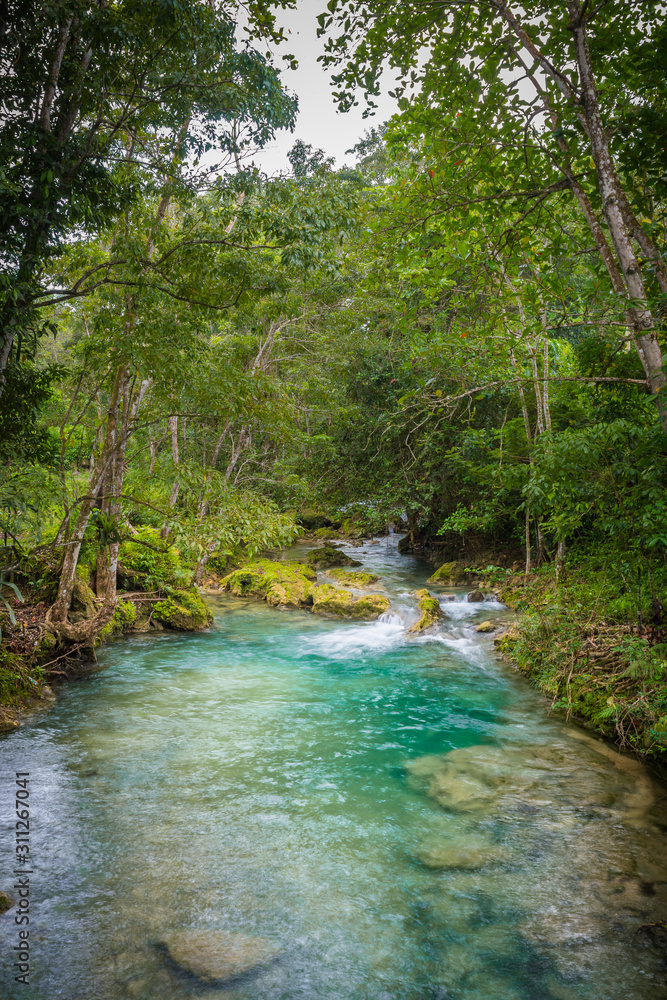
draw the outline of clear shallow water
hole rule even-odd
[[[276,611],[259,602],[215,598],[216,628],[196,636],[168,634],[131,638],[103,652],[104,671],[64,688],[54,709],[2,740],[3,872],[10,870],[9,784],[15,770],[30,770],[33,832],[32,986],[13,984],[8,955],[16,939],[11,913],[0,919],[0,995],[28,1000],[187,1000],[192,997],[244,1000],[641,1000],[666,997],[665,952],[650,944],[639,925],[667,917],[667,793],[636,763],[547,714],[543,700],[493,654],[491,641],[473,632],[475,622],[508,615],[499,605],[442,604],[448,618],[434,637],[410,637],[396,620],[366,624],[331,621],[301,612]],[[171,930],[235,931],[271,939],[284,949],[278,961],[256,974],[228,984],[205,985],[171,964],[158,942]],[[418,617],[412,592],[430,571],[383,540],[351,552],[381,574],[394,610],[406,625]]]

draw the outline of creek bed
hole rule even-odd
[[[418,616],[413,592],[430,574],[426,563],[397,553],[395,537],[348,550],[381,578],[395,613],[373,623],[349,623],[233,598],[212,598],[215,626],[201,635],[136,636],[103,651],[104,671],[63,688],[54,708],[3,739],[2,872],[13,870],[13,821],[7,807],[14,771],[31,771],[32,850],[31,985],[15,984],[10,957],[16,936],[12,910],[0,919],[0,996],[25,1000],[189,1000],[557,1000],[657,1000],[667,998],[665,942],[659,928],[641,928],[667,918],[667,792],[640,764],[548,713],[543,699],[494,654],[491,639],[475,632],[475,623],[509,615],[496,603],[443,602],[444,622],[435,634],[416,637],[405,630]],[[227,938],[259,956],[222,978],[206,977],[183,950]]]

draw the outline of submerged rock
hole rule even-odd
[[[234,571],[221,581],[221,588],[239,597],[254,597],[266,600],[271,606],[294,607],[307,607],[313,604],[313,584],[317,578],[316,574],[310,566],[298,562],[261,560],[257,560]]]
[[[349,591],[336,588],[328,584],[323,584],[316,588],[313,594],[313,612],[320,614],[327,614],[339,617],[367,620],[374,620],[390,609],[389,599],[383,595],[375,594],[356,596]]]
[[[330,545],[326,545],[322,547],[312,550],[305,556],[308,565],[324,570],[332,567],[361,566],[361,562],[352,559],[343,552]]]
[[[415,590],[415,596],[419,598],[418,607],[421,613],[420,619],[409,628],[408,632],[415,634],[420,634],[438,624],[442,617],[439,601],[435,598],[425,589]]]
[[[476,578],[474,573],[462,562],[456,561],[452,561],[443,564],[438,568],[435,571],[427,581],[427,584],[441,584],[453,586],[462,586],[469,583],[474,583]]]
[[[165,946],[173,962],[185,971],[194,975],[204,982],[213,982],[229,980],[266,965],[275,959],[281,950],[275,943],[263,938],[253,937],[235,933],[216,931],[181,931],[168,934],[158,942]]]
[[[439,843],[427,846],[417,852],[416,856],[420,863],[427,867],[437,869],[443,869],[447,868],[465,870],[477,870],[492,864],[496,864],[509,858],[509,852],[504,848],[491,842],[484,837],[477,835],[469,835],[461,838],[449,838]]]

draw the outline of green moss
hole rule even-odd
[[[320,528],[314,532],[314,537],[325,540],[330,539],[340,539],[340,532],[332,528]]]
[[[137,612],[135,606],[129,601],[118,600],[117,604],[111,619],[99,632],[96,639],[96,645],[100,645],[130,630],[137,618]]]
[[[244,597],[248,596],[262,599],[274,606],[284,606],[303,607],[312,604],[313,583],[316,579],[316,574],[310,566],[297,562],[262,560],[257,560],[234,571],[221,581],[221,588],[229,591],[236,596]]]
[[[39,683],[20,656],[0,650],[0,704],[11,706],[16,705],[27,699],[35,697],[39,689]]]
[[[418,600],[418,607],[421,613],[421,618],[408,629],[409,633],[418,634],[438,624],[442,617],[442,612],[438,600],[430,595],[427,589],[421,589],[414,592]]]
[[[350,571],[343,568],[334,568],[328,571],[329,575],[333,577],[342,584],[359,588],[370,586],[378,582],[380,578],[378,575],[364,571]]]
[[[212,616],[204,601],[195,591],[176,591],[166,599],[155,604],[153,611],[153,617],[167,628],[180,631],[198,631],[208,626],[212,620]]]
[[[360,562],[349,557],[342,551],[332,546],[324,546],[324,547],[311,550],[305,557],[307,562],[314,567],[325,570],[332,567],[361,566]]]
[[[595,558],[577,553],[578,565],[569,565],[566,583],[557,587],[552,565],[531,573],[526,582],[522,573],[507,578],[501,592],[501,599],[522,614],[512,627],[494,640],[500,651],[510,658],[552,702],[554,708],[584,722],[603,735],[640,754],[663,760],[667,757],[667,644],[651,645],[652,631],[637,635],[637,590],[633,586],[629,600],[622,584],[622,562],[617,569]],[[651,611],[641,609],[645,620]]]
[[[341,617],[366,620],[374,620],[381,614],[389,610],[390,606],[389,600],[385,596],[376,594],[364,595],[360,597],[355,596],[349,591],[342,589],[338,589],[327,583],[316,587],[313,596],[313,612]]]
[[[428,584],[440,584],[448,586],[463,586],[475,582],[478,576],[468,568],[463,562],[455,561],[450,561],[439,566],[427,581]]]

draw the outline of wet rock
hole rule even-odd
[[[317,578],[315,571],[309,566],[303,563],[285,561],[257,560],[232,572],[221,581],[221,588],[239,597],[254,597],[265,600],[272,606],[295,607],[304,607],[312,605],[313,584]]]
[[[439,598],[441,602],[454,602],[458,599],[455,594],[451,594],[445,593],[446,594],[441,594]]]
[[[374,620],[390,609],[389,599],[383,595],[375,594],[356,596],[349,591],[336,588],[328,584],[322,584],[313,590],[313,602],[312,609],[314,613],[364,620]]]
[[[419,598],[418,607],[421,613],[420,619],[409,628],[408,632],[415,634],[420,634],[427,630],[432,628],[438,624],[442,617],[439,601],[430,595],[427,589],[415,590],[415,596]]]
[[[2,890],[0,890],[0,913],[5,913],[15,905],[15,900]]]
[[[485,621],[476,627],[476,631],[482,633],[486,633],[495,632],[496,626],[493,622],[489,621]]]
[[[475,582],[475,576],[463,562],[456,561],[452,561],[443,564],[437,569],[426,582],[429,584],[441,584],[453,586],[461,586],[466,584]]]
[[[324,547],[311,550],[306,556],[306,561],[310,566],[325,570],[332,567],[361,566],[360,562],[349,557],[345,553],[330,545],[325,545]]]
[[[478,835],[469,835],[464,837],[444,840],[439,843],[428,846],[416,852],[417,860],[426,867],[436,869],[448,869],[477,870],[509,859],[509,852],[501,846],[493,844],[485,838]]]
[[[155,604],[153,612],[153,617],[166,628],[181,631],[198,631],[208,626],[212,620],[212,616],[202,598],[196,592],[182,591],[175,591],[172,596]]]
[[[281,950],[275,943],[266,939],[234,933],[217,931],[182,931],[169,934],[162,938],[159,943],[165,946],[172,961],[183,970],[192,974],[204,982],[226,981],[267,965],[277,957]]]
[[[380,577],[376,574],[364,571],[353,571],[342,568],[334,568],[329,571],[329,575],[333,577],[340,583],[344,585],[360,588],[371,586],[375,584],[379,581]]]
[[[470,603],[482,603],[484,600],[484,594],[478,589],[471,592],[467,594],[466,600]]]

